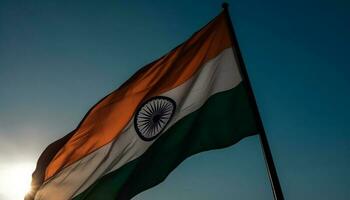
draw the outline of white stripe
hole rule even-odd
[[[131,120],[122,133],[119,138],[104,146],[64,169],[54,177],[46,182],[39,190],[35,198],[37,200],[65,200],[70,199],[84,191],[99,178],[106,174],[116,170],[127,163],[139,157],[152,145],[155,140],[148,142],[144,141],[137,135],[133,125],[133,120]],[[170,128],[173,124],[184,117],[200,108],[210,96],[216,93],[234,88],[242,81],[233,55],[232,49],[228,48],[221,52],[218,56],[204,64],[200,71],[183,84],[160,95],[172,98],[177,103],[177,110],[172,120],[169,124],[166,129]]]

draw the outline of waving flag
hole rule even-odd
[[[220,14],[188,40],[171,51],[164,56],[141,69],[119,88],[104,98],[93,107],[89,111],[76,129],[66,136],[48,146],[40,157],[32,181],[33,190],[26,199],[45,200],[99,200],[124,200],[129,199],[141,192],[160,183],[184,160],[191,155],[208,150],[227,147],[234,144],[243,138],[257,133],[257,125],[235,58],[227,19],[224,14]]]

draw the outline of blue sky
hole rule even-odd
[[[9,166],[24,162],[34,163],[46,146],[74,129],[91,106],[126,80],[139,68],[161,56],[186,39],[220,12],[222,1],[53,1],[0,1],[0,166]],[[350,198],[350,129],[349,125],[350,101],[350,63],[349,59],[350,33],[350,3],[345,0],[308,0],[278,1],[238,0],[228,2],[230,12],[266,130],[282,187],[286,199],[346,200]],[[216,199],[264,200],[273,199],[258,138],[250,137],[229,148],[203,153],[190,158],[181,165],[160,185],[137,196],[136,200],[185,199],[211,200]]]

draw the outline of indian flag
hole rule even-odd
[[[186,41],[159,59],[147,65],[137,72],[119,88],[101,100],[91,108],[75,130],[47,147],[38,160],[37,167],[33,174],[32,191],[25,199],[46,200],[125,200],[130,199],[139,193],[160,183],[185,159],[200,152],[227,147],[236,143],[243,138],[257,133],[257,123],[248,99],[247,91],[238,67],[230,35],[229,22],[225,13],[221,13],[204,27],[193,35]]]

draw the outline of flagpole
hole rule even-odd
[[[238,63],[239,68],[249,96],[249,100],[254,112],[259,128],[259,134],[260,142],[262,147],[266,165],[271,185],[275,200],[284,200],[284,198],[275,166],[273,160],[271,152],[266,135],[266,134],[259,111],[257,105],[256,101],[249,79],[242,55],[239,47],[238,42],[231,19],[229,14],[228,7],[228,3],[223,3],[222,6],[225,15],[229,26],[230,27],[231,37],[234,48],[233,50]]]

